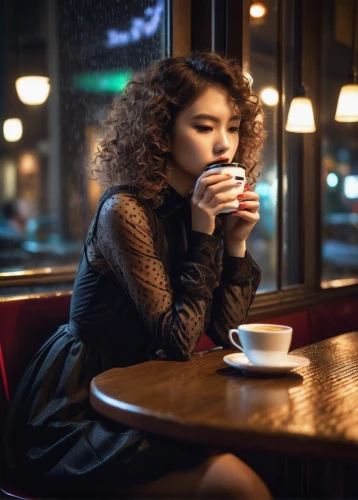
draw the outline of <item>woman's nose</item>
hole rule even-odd
[[[215,143],[214,150],[217,154],[217,152],[228,151],[230,148],[230,142],[227,133],[223,132],[224,133],[219,134],[217,138]]]

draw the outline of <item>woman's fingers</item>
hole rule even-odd
[[[237,198],[238,186],[236,180],[233,184],[232,180],[231,182],[223,182],[207,188],[204,195],[202,199],[203,203],[207,204],[211,207],[215,207],[220,204],[228,202],[231,202],[231,204],[239,198]]]
[[[253,191],[245,190],[240,199],[245,200],[254,200],[258,201],[260,198],[259,194]]]
[[[240,202],[236,215],[243,219],[250,221],[257,221],[259,217],[255,218],[250,216],[257,214],[260,206],[259,201],[260,197],[245,184],[245,190],[242,194],[236,195],[233,189],[235,186],[239,187],[239,181],[229,174],[209,174],[209,172],[203,174],[197,181],[192,198],[192,202],[200,209],[211,212],[215,216],[224,211],[232,209],[233,203],[237,198]],[[244,215],[238,215],[244,213]]]
[[[211,208],[212,213],[216,216],[217,215],[224,212],[226,213],[230,213],[234,212],[239,209],[233,209],[233,202],[231,201],[226,201],[224,202],[219,204],[214,207]]]
[[[237,217],[241,219],[251,223],[255,223],[260,219],[260,215],[258,211],[254,212],[250,212],[246,210],[238,210],[233,216]]]
[[[244,200],[246,201],[240,201],[239,210],[246,210],[252,212],[256,212],[259,210],[260,204],[258,201],[248,201]]]
[[[224,181],[222,175],[212,175],[202,179],[202,181],[197,186],[197,188],[192,200],[201,208],[207,207],[214,208],[222,203],[231,202],[231,203],[237,199],[237,193],[240,187],[243,183],[236,180],[233,176],[229,175],[229,180],[228,176],[224,175]]]
[[[197,181],[194,190],[193,196],[192,198],[193,202],[198,203],[202,199],[208,188],[218,183],[227,181],[232,183],[233,176],[229,174],[210,174],[212,175],[201,176]]]

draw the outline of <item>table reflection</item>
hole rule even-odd
[[[295,388],[300,386],[304,379],[299,375],[294,374],[288,377],[271,379],[270,380],[264,379],[255,380],[252,378],[247,379],[243,378],[229,378],[226,385],[226,411],[230,417],[243,419],[248,418],[253,419],[258,412],[261,418],[264,413],[271,413],[276,407],[283,411],[288,412],[288,406],[291,400],[290,392]]]

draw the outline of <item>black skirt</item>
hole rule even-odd
[[[153,481],[174,470],[191,468],[204,460],[207,453],[202,447],[144,433],[113,422],[96,412],[89,403],[89,389],[92,378],[107,369],[121,365],[115,359],[115,350],[108,348],[88,345],[78,338],[69,333],[67,326],[62,326],[44,345],[30,364],[23,377],[10,407],[4,441],[6,457],[11,471],[15,474],[17,482],[29,489],[49,495],[60,492],[73,494],[77,492],[92,493],[96,490],[114,490]]]

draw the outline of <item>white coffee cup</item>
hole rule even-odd
[[[292,328],[288,326],[273,324],[252,323],[240,325],[237,329],[231,329],[229,332],[229,337],[232,344],[243,352],[251,363],[258,366],[278,366],[283,361],[289,350],[292,338]],[[233,336],[236,332],[242,345],[237,344],[234,340]]]
[[[246,171],[247,167],[245,165],[238,163],[215,163],[207,167],[206,171],[219,174],[231,174],[235,179],[238,183],[241,182],[241,184],[237,184],[232,187],[228,189],[228,192],[234,194],[232,195],[236,197],[244,192],[244,188],[246,181]],[[239,208],[240,202],[237,198],[232,203],[230,207],[227,208],[219,213],[231,213]]]

